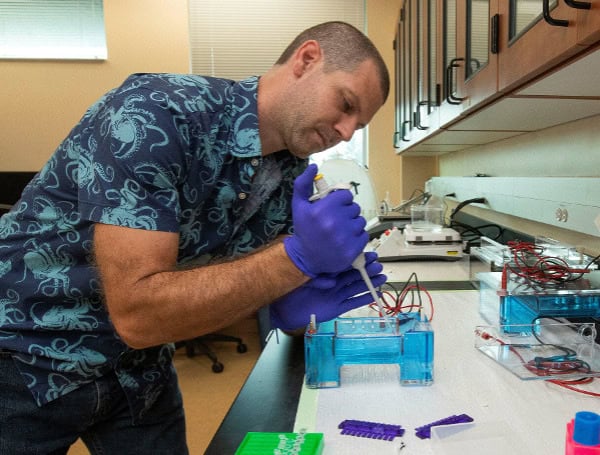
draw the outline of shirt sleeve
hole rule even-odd
[[[178,188],[185,175],[185,155],[177,127],[177,112],[167,103],[155,101],[158,97],[148,88],[114,93],[105,99],[97,109],[84,120],[86,124],[78,138],[80,142],[80,153],[78,161],[79,183],[78,194],[80,211],[83,217],[91,221],[134,228],[175,232],[179,230],[180,209]]]

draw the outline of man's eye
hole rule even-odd
[[[348,101],[348,100],[344,98],[343,102],[343,106],[344,112],[348,112],[352,110],[352,106],[351,105]]]

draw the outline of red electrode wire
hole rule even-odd
[[[563,258],[543,255],[544,249],[541,247],[529,242],[517,241],[509,241],[506,245],[510,248],[512,260],[510,264],[505,264],[505,270],[503,273],[503,289],[507,289],[504,287],[506,278],[505,273],[508,270],[518,276],[539,283],[557,283],[576,280],[583,274],[589,272],[589,266],[584,268],[572,268]]]
[[[402,313],[417,312],[423,312],[425,311],[421,297],[421,292],[426,295],[428,303],[428,321],[432,321],[434,314],[434,310],[433,299],[431,295],[426,289],[421,286],[415,285],[409,285],[407,284],[396,298],[391,292],[387,291],[382,292],[381,298],[387,315],[394,316]],[[379,311],[378,307],[372,303],[369,307],[376,311]],[[411,296],[413,301],[409,302],[405,301]],[[418,298],[418,302],[414,302],[416,298]]]
[[[476,335],[485,340],[493,340],[499,344],[505,346],[509,346],[510,351],[514,353],[520,360],[526,369],[539,376],[544,376],[564,374],[571,374],[578,371],[583,365],[584,370],[586,363],[572,359],[559,361],[548,359],[536,359],[526,362],[519,352],[511,346],[489,333],[476,330]],[[600,397],[600,393],[593,392],[581,389],[573,386],[593,383],[594,377],[585,377],[572,380],[546,379],[547,382],[563,387],[576,392],[595,397]],[[590,373],[589,366],[585,372]]]

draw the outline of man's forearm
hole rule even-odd
[[[249,316],[263,306],[268,304],[306,282],[308,278],[299,271],[288,258],[282,244],[278,243],[258,252],[230,262],[200,267],[188,270],[162,273],[144,280],[140,283],[153,293],[162,289],[166,291],[165,300],[173,303],[178,302],[181,307],[175,310],[160,305],[160,297],[154,301],[157,306],[154,311],[163,318],[172,320],[172,325],[165,321],[164,335],[171,339],[185,339],[222,328],[237,320]],[[190,300],[185,296],[193,296]]]
[[[105,267],[102,274],[107,303],[115,328],[125,343],[135,348],[140,348],[190,338],[219,329],[250,315],[263,306],[306,282],[308,278],[289,260],[282,242],[277,242],[266,248],[233,261],[181,270],[174,269],[149,273],[134,280],[127,278],[127,271]]]

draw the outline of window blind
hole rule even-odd
[[[0,58],[7,59],[107,59],[107,53],[102,0],[2,0],[0,4]]]
[[[191,65],[193,73],[239,80],[254,75],[261,75],[272,66],[286,47],[300,32],[309,27],[326,21],[339,20],[350,23],[365,32],[365,0],[252,0],[189,0],[189,10],[191,50]]]

